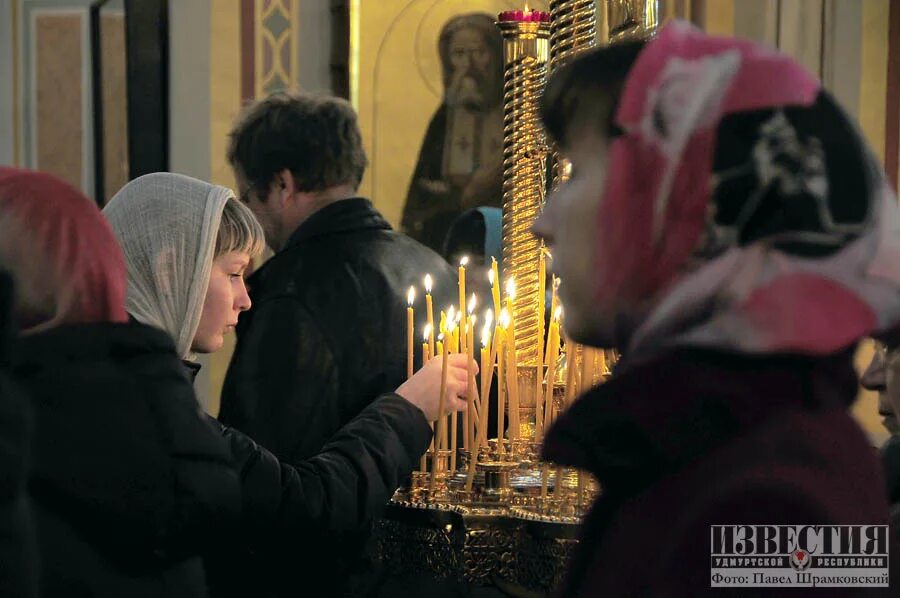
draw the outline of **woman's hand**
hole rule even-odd
[[[438,419],[439,402],[442,371],[442,357],[435,357],[396,390],[397,394],[401,396],[420,409],[429,421],[434,421]],[[444,396],[443,415],[449,412],[465,410],[466,405],[465,397],[467,390],[467,356],[463,354],[450,354],[448,358],[446,387]],[[473,362],[472,366],[475,373],[478,374],[478,365]]]

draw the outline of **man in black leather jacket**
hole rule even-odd
[[[456,301],[456,273],[438,254],[393,229],[368,200],[355,195],[367,163],[355,114],[348,103],[334,97],[277,94],[250,107],[232,132],[228,157],[237,177],[241,199],[256,213],[275,255],[248,279],[253,308],[242,316],[237,329],[238,341],[222,392],[221,422],[248,435],[290,464],[316,455],[330,438],[381,394],[397,387],[406,377],[406,297],[409,286],[417,286],[416,337],[420,336],[426,319],[422,284],[425,274],[432,274],[435,313]],[[324,576],[330,569],[354,580],[347,585],[370,588],[373,575],[354,575],[369,566],[361,554],[367,539],[364,534],[316,539],[315,554],[308,550],[301,558],[321,558]],[[421,350],[417,350],[416,368],[420,366]]]

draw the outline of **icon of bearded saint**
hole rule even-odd
[[[502,202],[503,86],[502,57],[502,39],[492,17],[486,14],[470,13],[451,18],[442,28],[438,41],[438,49],[442,64],[444,91],[444,100],[432,118],[426,131],[408,193],[404,209],[402,226],[406,233],[439,252],[446,233],[454,219],[467,209],[478,206],[500,207]]]

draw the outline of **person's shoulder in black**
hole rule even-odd
[[[35,409],[36,427],[31,485],[42,562],[41,583],[44,595],[139,596],[206,595],[206,583],[199,554],[236,519],[240,506],[239,486],[227,444],[202,416],[171,339],[161,331],[137,323],[69,325],[20,338],[12,370],[16,382],[28,393]]]
[[[8,375],[9,361],[11,357],[13,329],[11,314],[12,304],[12,279],[0,270],[0,595],[26,598],[36,595],[36,555],[30,505],[26,491],[29,445],[31,438],[31,414],[24,396],[13,384]]]

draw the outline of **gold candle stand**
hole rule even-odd
[[[550,55],[548,22],[501,21],[497,23],[503,38],[504,62],[503,233],[503,276],[505,280],[514,279],[516,290],[512,316],[514,329],[520,428],[513,437],[531,438],[534,434],[534,418],[536,378],[543,370],[541,357],[538,353],[540,323],[538,309],[542,289],[538,279],[541,243],[529,230],[542,209],[544,197],[547,147],[538,116],[538,102],[544,86]]]
[[[656,33],[659,23],[659,0],[606,0],[607,12],[608,38],[609,43],[646,38],[651,37]]]
[[[520,429],[509,439],[489,439],[476,455],[460,450],[457,471],[450,471],[446,452],[437,453],[439,475],[434,492],[430,491],[427,474],[415,472],[408,487],[399,490],[376,526],[377,552],[390,575],[426,574],[433,578],[460,581],[474,587],[502,581],[512,587],[545,593],[557,586],[577,541],[578,525],[599,489],[595,481],[582,472],[539,462],[540,448],[534,437],[536,396],[545,373],[540,347],[540,298],[544,291],[539,280],[541,243],[529,230],[543,207],[549,151],[538,117],[538,104],[547,74],[597,42],[598,5],[606,17],[611,41],[651,35],[656,29],[658,15],[657,0],[550,0],[550,21],[503,19],[498,24],[503,39],[504,57],[503,238],[503,279],[514,278],[516,287],[513,312]],[[604,379],[615,355],[568,344],[555,369],[554,414],[566,409],[579,391]],[[477,459],[473,489],[466,490],[467,466],[472,458]],[[566,173],[554,166],[554,185]]]

